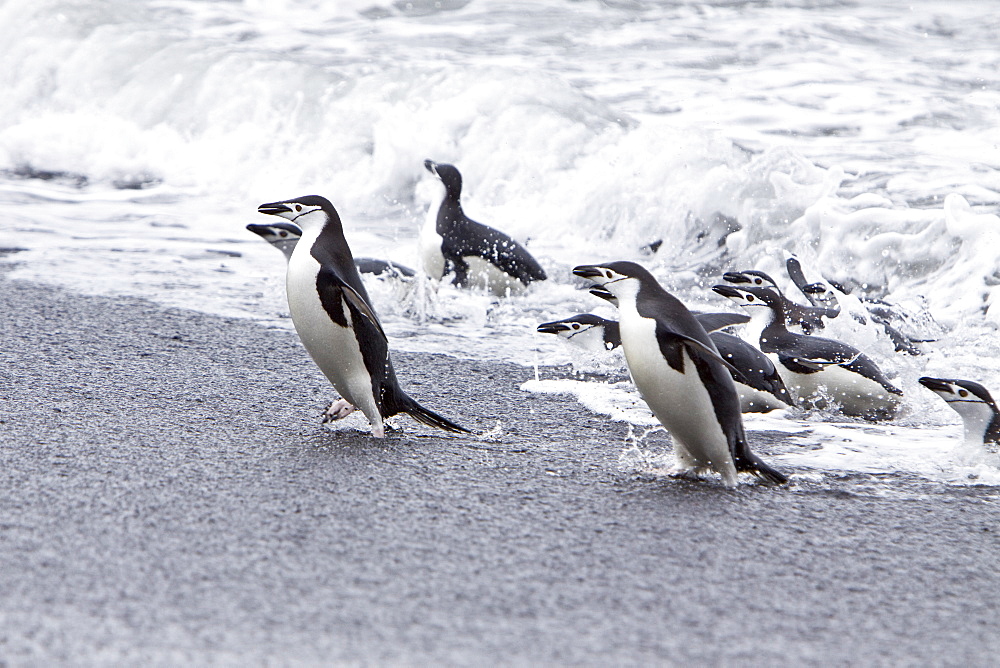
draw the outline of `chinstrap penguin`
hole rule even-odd
[[[246,226],[248,230],[258,235],[280,251],[285,256],[286,260],[290,260],[295,247],[302,235],[302,230],[292,222],[281,221],[270,224],[250,224]],[[342,419],[351,414],[356,408],[343,398],[330,402],[324,413],[323,419],[324,423]]]
[[[852,312],[853,318],[862,324],[866,324],[868,319],[880,325],[893,344],[896,351],[916,356],[924,354],[917,344],[927,342],[932,339],[904,334],[898,326],[901,316],[891,305],[880,300],[875,300],[862,298],[857,301],[864,309],[865,313]],[[797,258],[791,257],[786,260],[786,267],[789,275],[793,282],[814,307],[827,309],[838,313],[841,309],[837,293],[844,296],[849,294],[848,290],[843,286],[831,281],[808,282]]]
[[[705,328],[721,356],[738,370],[739,374],[730,371],[739,393],[742,413],[763,412],[790,407],[794,403],[772,361],[757,349],[742,339],[712,327],[713,317],[720,314],[694,314]],[[616,349],[622,344],[618,322],[588,313],[576,315],[559,321],[540,324],[537,328],[539,332],[556,334],[562,338],[591,352]]]
[[[840,312],[839,308],[835,309],[801,305],[787,298],[777,285],[773,278],[764,272],[756,270],[749,270],[738,272],[727,272],[723,275],[723,279],[738,286],[768,287],[772,289],[779,299],[781,310],[786,326],[799,326],[804,334],[809,334],[826,326],[823,318],[835,318]]]
[[[621,346],[621,340],[618,322],[594,314],[582,313],[561,320],[543,323],[537,326],[537,332],[554,334],[589,352],[604,352],[613,350]]]
[[[716,285],[713,290],[752,312],[760,350],[777,360],[776,366],[786,385],[800,402],[822,408],[826,407],[825,397],[835,400],[844,414],[873,420],[894,418],[899,408],[902,391],[895,387],[872,360],[854,347],[836,340],[790,332],[785,325],[780,296],[770,287],[739,287],[731,285]]]
[[[781,484],[788,480],[784,475],[773,469],[750,451],[744,431],[738,394],[725,362],[702,325],[682,303],[663,289],[646,269],[633,262],[620,261],[607,264],[578,266],[572,271],[575,275],[592,280],[614,296],[619,308],[622,346],[633,381],[655,416],[673,437],[676,463],[673,473],[681,476],[711,470],[718,472],[729,487],[737,485],[737,472],[750,472],[770,483]]]
[[[535,258],[519,243],[504,233],[466,217],[460,202],[462,178],[457,168],[452,165],[426,160],[424,164],[426,169],[440,179],[445,191],[439,206],[431,206],[426,223],[420,233],[419,244],[424,269],[428,276],[438,280],[448,273],[454,274],[453,284],[463,287],[487,287],[494,295],[502,297],[521,292],[532,282],[546,280],[547,274]]]
[[[427,425],[459,433],[470,433],[467,429],[423,407],[405,393],[399,385],[389,356],[388,341],[362,282],[344,234],[339,215],[328,200],[320,196],[308,196],[259,205],[258,212],[284,218],[299,226],[303,234],[289,261],[286,278],[286,294],[293,323],[307,351],[344,399],[362,411],[371,423],[372,433],[377,439],[384,436],[384,419],[400,413],[405,413]]]
[[[269,224],[248,224],[245,228],[256,234],[276,248],[285,256],[286,260],[290,260],[295,247],[302,235],[302,231],[295,223],[281,221]]]
[[[918,382],[941,397],[954,410],[962,417],[965,441],[969,443],[1000,443],[1000,411],[988,390],[978,383],[968,380],[921,377]]]

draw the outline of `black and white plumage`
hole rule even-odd
[[[924,353],[917,344],[932,340],[919,336],[907,335],[899,327],[905,324],[905,319],[893,306],[883,301],[862,298],[857,301],[865,312],[853,311],[850,315],[861,324],[866,324],[869,319],[879,325],[892,342],[896,351],[916,356]],[[827,309],[832,313],[841,311],[840,297],[846,297],[849,293],[844,287],[831,281],[808,282],[797,258],[791,257],[786,260],[786,266],[789,276],[798,289],[805,295],[814,308]]]
[[[248,230],[258,235],[283,253],[287,260],[290,260],[292,253],[302,234],[301,228],[293,223],[284,221],[270,224],[250,224],[246,226]],[[395,278],[404,281],[414,278],[416,274],[414,270],[396,262],[372,258],[355,258],[355,264],[360,274],[370,274],[375,276]]]
[[[416,274],[414,270],[404,265],[391,261],[374,258],[365,258],[355,258],[355,263],[360,273],[365,274],[369,274],[380,277],[388,277],[403,281],[408,281],[414,278]]]
[[[753,312],[753,319],[764,326],[753,328],[760,332],[758,342],[761,351],[772,356],[786,385],[799,401],[823,407],[826,397],[833,399],[844,414],[872,419],[892,419],[898,410],[902,391],[893,385],[873,361],[853,346],[836,340],[790,332],[785,326],[780,295],[770,287],[743,287],[732,285],[719,285],[712,287],[714,291]]]
[[[301,227],[290,222],[281,221],[269,224],[248,224],[245,228],[256,234],[276,248],[285,256],[286,260],[290,260],[295,247],[302,235]]]
[[[258,212],[287,219],[302,228],[302,236],[289,259],[286,280],[286,295],[294,326],[308,352],[344,399],[363,411],[371,423],[373,436],[384,437],[384,419],[403,412],[425,424],[453,432],[468,433],[466,429],[423,407],[405,393],[399,385],[389,356],[388,341],[362,282],[346,239],[338,213],[327,199],[319,196],[307,196],[294,199],[260,205]]]
[[[920,377],[918,382],[941,397],[954,410],[962,417],[966,442],[982,444],[987,443],[1000,443],[1000,411],[988,390],[980,384],[969,380]]]
[[[430,207],[427,220],[420,234],[419,244],[425,272],[434,279],[441,279],[445,274],[454,273],[453,284],[463,287],[485,287],[496,296],[505,296],[522,292],[531,282],[545,280],[548,276],[535,258],[519,243],[504,233],[471,219],[464,213],[460,200],[462,189],[462,177],[456,166],[425,160],[425,168],[441,180],[445,191],[439,205]]]
[[[577,266],[573,274],[592,280],[614,296],[619,308],[622,346],[633,381],[655,416],[673,437],[676,462],[674,473],[681,475],[710,470],[720,473],[725,484],[731,487],[737,485],[737,472],[750,472],[769,482],[779,484],[788,481],[784,475],[773,469],[750,451],[743,426],[738,394],[725,362],[703,326],[681,302],[664,290],[650,273],[638,264],[622,261],[608,264]]]
[[[302,230],[298,225],[285,221],[268,224],[250,224],[246,226],[248,230],[255,233],[280,251],[285,256],[286,262],[290,260],[296,246],[302,235]],[[330,422],[344,418],[351,414],[356,408],[346,400],[342,398],[330,403],[324,413],[324,422]]]
[[[799,326],[804,334],[809,334],[826,326],[823,318],[833,318],[840,314],[840,310],[831,308],[801,305],[787,298],[777,285],[773,278],[764,272],[756,270],[749,270],[737,272],[728,272],[723,275],[723,280],[738,286],[766,287],[772,289],[780,299],[781,311],[786,326]]]
[[[786,270],[793,283],[807,299],[814,308],[826,309],[829,313],[828,317],[833,318],[840,313],[841,307],[836,294],[829,285],[822,281],[809,283],[806,278],[800,262],[796,257],[789,257],[786,261]]]
[[[730,371],[740,397],[741,413],[756,412],[766,412],[795,405],[773,363],[767,356],[739,337],[717,330],[744,322],[749,318],[735,314],[709,313],[694,314],[706,330],[721,356],[740,372]],[[570,342],[592,352],[616,349],[622,344],[618,322],[592,314],[585,313],[561,320],[542,324],[537,327],[539,332],[556,334]],[[718,316],[737,315],[735,322]]]
[[[621,340],[618,322],[590,313],[582,313],[561,320],[543,323],[537,326],[537,332],[554,334],[589,352],[604,352],[616,349],[621,345]]]

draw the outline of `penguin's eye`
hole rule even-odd
[[[579,324],[575,324],[575,322],[572,326],[573,329],[575,330],[579,330],[580,326]]]
[[[300,204],[296,204],[295,209],[297,212],[301,212],[302,211],[302,207]]]
[[[279,234],[280,237],[287,237],[288,233],[285,231],[280,231]]]
[[[762,279],[758,278],[754,279],[754,284],[758,286],[760,286],[762,283]]]
[[[605,273],[605,274],[608,279],[612,279],[613,277],[612,271],[608,270]]]
[[[968,391],[964,389],[960,389],[958,393],[960,397],[966,397],[970,394],[969,393]]]
[[[753,302],[755,299],[754,295],[748,295],[750,294],[746,295],[746,298],[748,302]]]

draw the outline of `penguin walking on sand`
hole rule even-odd
[[[731,372],[740,398],[742,413],[769,411],[793,406],[794,402],[772,362],[766,355],[742,339],[712,327],[714,316],[723,314],[693,314],[706,330],[721,356],[740,372]],[[571,343],[591,352],[614,350],[621,345],[619,322],[588,313],[538,325],[537,332],[556,334]],[[724,326],[745,322],[745,318],[736,322]]]
[[[428,276],[437,280],[449,273],[454,273],[453,283],[461,287],[484,287],[497,297],[521,293],[531,282],[544,280],[548,277],[540,264],[522,245],[502,232],[468,218],[461,206],[462,177],[456,166],[425,160],[425,168],[440,179],[446,190],[439,205],[429,208],[427,221],[420,232],[419,245],[424,269]]]
[[[302,235],[302,230],[294,223],[282,221],[269,224],[250,224],[246,226],[249,231],[253,232],[282,252],[286,260],[290,260],[295,247]],[[411,280],[415,275],[412,269],[390,261],[368,258],[356,258],[355,263],[360,273],[374,275],[379,277],[386,276],[403,281]],[[328,406],[324,414],[324,422],[330,422],[344,418],[351,414],[356,408],[344,399],[339,399]]]
[[[733,285],[715,285],[713,290],[752,312],[751,330],[759,333],[758,339],[760,350],[776,360],[776,366],[786,385],[799,400],[820,407],[826,406],[826,397],[833,399],[844,414],[873,420],[890,419],[895,416],[899,408],[902,391],[893,385],[873,361],[859,350],[848,344],[831,339],[793,333],[786,328],[781,297],[770,287],[740,287]]]
[[[954,379],[945,379],[929,377],[920,377],[918,382],[941,397],[946,403],[962,417],[964,429],[965,442],[970,443],[983,444],[987,443],[1000,444],[1000,411],[988,390],[980,384],[973,381]]]
[[[726,486],[735,487],[738,472],[749,472],[772,484],[784,484],[788,479],[751,452],[745,435],[737,392],[725,361],[701,324],[681,302],[663,289],[646,269],[633,262],[621,261],[607,264],[577,266],[572,273],[597,283],[616,298],[621,317],[619,322],[623,349],[634,383],[653,413],[673,437],[676,462],[673,473],[681,477],[710,470],[720,473]]]
[[[399,385],[389,356],[388,341],[363,284],[344,234],[340,217],[330,202],[321,196],[307,196],[294,199],[263,204],[257,209],[261,213],[282,217],[297,225],[303,232],[289,260],[286,278],[286,293],[293,324],[305,347],[319,367],[345,400],[362,411],[370,421],[373,437],[384,438],[384,419],[400,413],[405,413],[427,425],[458,433],[471,433],[467,429],[423,407],[405,393]]]

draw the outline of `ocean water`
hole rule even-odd
[[[997,455],[963,447],[959,417],[915,381],[921,375],[971,378],[1000,391],[1000,216],[1000,17],[975,0],[854,2],[813,0],[754,2],[386,0],[155,0],[6,0],[0,7],[0,86],[0,243],[14,278],[46,282],[88,293],[142,295],[166,304],[290,327],[283,295],[284,258],[247,230],[261,202],[322,193],[338,207],[354,252],[417,266],[417,232],[439,187],[421,165],[426,158],[457,164],[464,176],[466,213],[525,242],[552,278],[507,301],[418,281],[406,285],[372,282],[372,294],[395,349],[437,352],[537,366],[537,379],[523,386],[526,406],[536,391],[576,396],[582,408],[633,424],[637,436],[619,445],[623,469],[641,471],[655,464],[641,432],[654,424],[626,381],[620,358],[594,360],[535,330],[536,324],[587,310],[614,317],[569,274],[576,264],[621,259],[641,261],[691,307],[725,310],[731,306],[708,289],[727,270],[762,268],[790,286],[782,263],[794,253],[811,279],[832,279],[853,289],[844,309],[858,311],[861,298],[889,301],[921,343],[921,356],[898,355],[880,328],[841,316],[826,331],[870,354],[907,394],[901,418],[879,426],[795,411],[747,418],[748,429],[786,434],[787,447],[772,458],[805,480],[848,475],[878,476],[882,485],[913,478],[945,485],[1000,485]],[[655,255],[642,247],[663,239]]]

